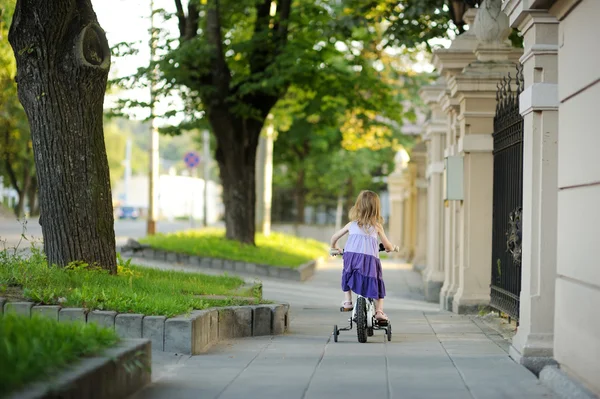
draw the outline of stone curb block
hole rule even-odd
[[[82,308],[61,308],[59,315],[59,322],[81,322],[86,323],[87,320],[86,309]]]
[[[84,308],[62,308],[58,306],[35,306],[30,302],[8,302],[2,297],[4,304],[5,312],[13,311],[31,315],[39,314],[56,319],[60,322],[81,322],[95,323],[106,328],[114,329],[121,338],[148,339],[153,350],[193,355],[201,354],[220,340],[245,337],[283,334],[289,329],[289,304],[243,306],[235,306],[194,311],[188,316],[169,318],[162,316],[145,316],[141,314],[119,314],[114,311],[103,311],[95,310],[88,313]]]
[[[61,307],[59,306],[47,305],[49,306],[42,305],[40,306],[33,306],[32,309],[32,316],[37,315],[50,318],[56,321],[60,320],[59,319],[59,314]]]
[[[165,321],[165,328],[164,351],[169,352],[187,354],[191,354],[192,348],[192,342],[193,332],[192,321],[190,318],[182,317],[173,317],[175,318],[170,318]]]
[[[252,308],[245,306],[229,306],[231,307],[221,308],[218,309],[219,321],[219,340],[244,337],[252,337]]]
[[[137,339],[142,338],[142,323],[144,316],[143,314],[117,314],[115,318],[115,331],[119,337],[124,338],[130,338]]]
[[[144,316],[142,323],[142,337],[150,339],[152,343],[153,350],[164,351],[165,331],[165,322],[167,318],[164,316]]]
[[[211,332],[211,314],[214,310],[202,310],[200,311],[193,311],[191,315],[193,336],[191,352],[190,354],[195,355],[202,353],[207,350],[210,346],[216,342],[211,342],[211,338],[218,335],[218,326],[214,326],[217,328],[217,332]]]
[[[266,276],[285,279],[295,281],[305,281],[314,275],[315,270],[321,259],[308,262],[297,268],[290,268],[256,264],[217,258],[208,258],[168,251],[164,251],[150,248],[145,248],[132,254],[141,253],[141,257],[168,262],[186,264],[203,268],[208,268],[249,274],[257,276]]]
[[[210,260],[210,268],[217,269],[225,269],[224,262],[222,259],[214,258]]]
[[[272,313],[271,307],[258,305],[259,306],[252,306],[253,314],[253,319],[252,336],[258,336],[271,335]]]
[[[272,335],[281,335],[287,331],[288,321],[288,305],[269,305],[272,312],[272,316],[271,331]]]
[[[211,331],[211,311],[202,310],[204,311],[193,311],[190,317],[176,317],[165,320],[165,332],[164,351],[192,355],[199,354],[206,350],[213,343],[209,341],[213,337],[218,336],[218,333]]]
[[[117,315],[117,311],[104,311],[94,310],[88,314],[88,323],[95,323],[100,326],[113,330],[115,330],[115,319]]]
[[[127,398],[151,382],[151,353],[150,340],[125,340],[116,347],[109,349],[99,356],[82,360],[60,374],[50,382],[42,382],[34,384],[22,391],[16,393],[8,398],[13,399],[72,398],[85,398],[92,397],[98,399]],[[141,361],[142,367],[136,366]]]
[[[141,253],[141,254],[143,258],[154,259],[155,257],[155,253],[154,249],[150,248],[144,248]]]
[[[195,266],[202,266],[202,264],[201,262],[206,258],[201,258],[197,256],[190,256],[188,259],[188,264]]]
[[[233,271],[235,268],[235,262],[230,260],[223,260],[223,270]]]
[[[29,302],[6,302],[4,305],[4,313],[12,312],[24,316],[31,317],[31,310],[34,304],[35,303]]]

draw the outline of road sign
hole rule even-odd
[[[195,168],[200,162],[200,157],[197,152],[192,151],[187,153],[186,153],[184,157],[184,161],[186,164],[188,168]]]

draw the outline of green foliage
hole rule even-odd
[[[16,64],[12,49],[7,41],[8,32],[15,4],[15,0],[0,0],[0,156],[0,174],[5,177],[5,181],[10,183],[20,194],[26,194],[32,179],[35,175],[35,167],[29,127],[26,115],[18,99],[17,92],[17,86],[15,82]]]
[[[436,47],[432,44],[434,39],[450,39],[464,31],[465,22],[460,15],[455,14],[455,6],[467,8],[477,6],[482,0],[464,0],[455,2],[450,0],[349,0],[345,2],[347,17],[367,31],[373,24],[384,22],[385,28],[382,34],[385,46],[396,48],[406,53],[414,53],[424,50],[431,51]],[[514,47],[523,47],[522,38],[518,34],[518,30],[513,30],[510,39]]]
[[[47,379],[65,367],[81,358],[97,354],[118,342],[118,338],[114,331],[101,328],[94,324],[72,323],[60,323],[52,319],[36,315],[30,318],[8,313],[0,318],[0,396],[4,396],[33,382]]]
[[[245,281],[237,277],[225,276],[209,276],[204,274],[155,269],[132,265],[121,261],[116,275],[110,275],[103,269],[91,267],[84,263],[73,263],[64,268],[48,265],[43,255],[34,248],[32,256],[28,258],[11,255],[6,251],[0,252],[0,263],[4,265],[0,270],[0,296],[14,297],[16,299],[27,299],[41,304],[54,305],[58,304],[69,307],[83,307],[88,309],[111,310],[123,313],[139,313],[149,315],[164,315],[169,317],[186,313],[195,309],[200,310],[215,306],[225,306],[247,304],[242,300],[232,298],[241,295],[238,291]],[[228,297],[222,300],[202,299],[200,295],[220,295]]]
[[[278,233],[272,233],[267,237],[257,233],[256,240],[256,246],[241,244],[236,241],[225,239],[224,231],[216,229],[204,229],[202,230],[194,230],[169,234],[159,234],[147,237],[140,241],[148,244],[153,248],[199,256],[203,256],[275,266],[296,268],[307,262],[326,255],[327,251],[326,245],[315,240],[300,238]]]

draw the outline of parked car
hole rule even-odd
[[[139,212],[134,207],[128,206],[123,206],[118,209],[117,213],[117,217],[120,219],[128,219],[137,220],[139,216]]]

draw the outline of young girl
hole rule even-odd
[[[397,247],[391,244],[384,233],[380,208],[380,199],[376,193],[365,190],[360,193],[349,215],[351,222],[331,237],[331,250],[341,252],[336,245],[340,238],[349,233],[343,256],[343,268],[341,285],[345,295],[345,299],[342,305],[345,309],[352,309],[352,292],[367,298],[372,298],[376,300],[376,320],[381,321],[388,321],[387,317],[383,311],[383,299],[385,295],[385,287],[382,277],[382,269],[379,257],[379,250],[378,237],[380,238],[387,252],[394,251]]]

